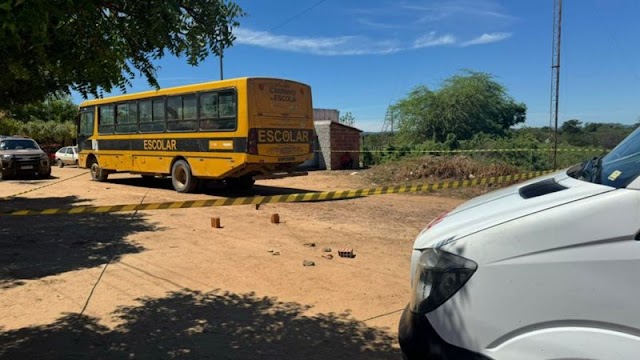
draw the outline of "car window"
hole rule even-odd
[[[68,147],[66,151],[66,154],[73,154],[73,151],[71,147]]]
[[[5,140],[0,142],[0,150],[10,150],[35,149],[39,149],[38,145],[34,140],[26,139],[13,139],[9,140]]]

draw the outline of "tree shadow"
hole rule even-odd
[[[141,252],[144,248],[126,239],[128,235],[140,232],[160,230],[154,224],[150,224],[140,215],[133,217],[132,213],[16,216],[0,215],[0,289],[13,287],[23,284],[25,280],[35,279],[79,269],[95,267],[104,264],[111,258],[118,260],[122,255]],[[9,201],[0,202],[0,211],[4,212],[21,209],[65,208],[84,202],[73,196],[58,198],[16,198]]]
[[[218,291],[202,292],[184,290],[171,293],[165,298],[142,298],[140,306],[122,307],[113,314],[124,323],[111,330],[99,324],[98,319],[77,314],[67,314],[52,324],[7,331],[0,333],[0,358],[11,358],[64,359],[77,357],[97,359],[251,359],[399,359],[399,352],[392,347],[396,339],[381,329],[369,327],[363,322],[355,320],[347,313],[333,313],[310,316],[302,315],[311,307],[291,302],[281,302],[271,297],[258,297],[254,294],[236,294]]]

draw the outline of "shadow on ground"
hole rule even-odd
[[[314,190],[284,187],[267,186],[256,184],[251,190],[243,191],[235,191],[231,190],[221,183],[210,182],[199,187],[197,192],[208,195],[224,197],[240,197],[262,195],[260,196],[279,195],[284,195],[302,193],[319,192]],[[108,182],[116,184],[156,189],[161,189],[174,191],[170,178],[162,179],[164,178],[145,179],[133,177],[129,178],[109,179]]]
[[[145,249],[126,239],[128,235],[140,232],[160,230],[153,224],[149,224],[140,214],[133,217],[133,213],[113,213],[107,214],[19,216],[8,216],[0,215],[0,289],[21,285],[26,279],[36,279],[65,272],[102,265],[113,256],[116,261],[124,254],[138,253]],[[0,202],[0,213],[17,209],[35,209],[69,207],[84,202],[75,196],[57,198],[39,198],[35,199],[21,198]]]
[[[47,178],[41,178],[37,176],[33,175],[17,175],[6,180],[2,180],[4,182],[25,185],[43,185],[59,179],[61,178],[52,175]]]
[[[400,354],[392,346],[396,339],[382,330],[369,327],[362,322],[352,319],[347,313],[339,314],[332,313],[309,316],[301,315],[310,307],[295,303],[281,302],[274,298],[257,297],[253,294],[235,294],[216,291],[205,293],[190,291],[171,292],[166,298],[142,298],[140,306],[122,308],[113,315],[125,322],[114,329],[105,328],[94,318],[71,313],[48,325],[29,327],[0,333],[0,357],[20,359],[57,359],[78,358],[101,359],[338,359],[398,359]]]

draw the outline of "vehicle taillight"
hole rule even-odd
[[[249,130],[247,147],[247,153],[257,155],[258,153],[258,136],[257,129],[251,129]]]

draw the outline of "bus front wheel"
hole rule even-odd
[[[173,164],[171,172],[172,184],[174,188],[177,192],[184,193],[188,193],[192,192],[196,189],[198,184],[198,180],[192,173],[189,165],[186,161],[182,160],[178,160]]]
[[[93,159],[89,167],[90,167],[91,178],[95,181],[103,182],[107,180],[108,176],[108,171],[105,170],[101,168],[100,167],[97,161],[98,160]]]

